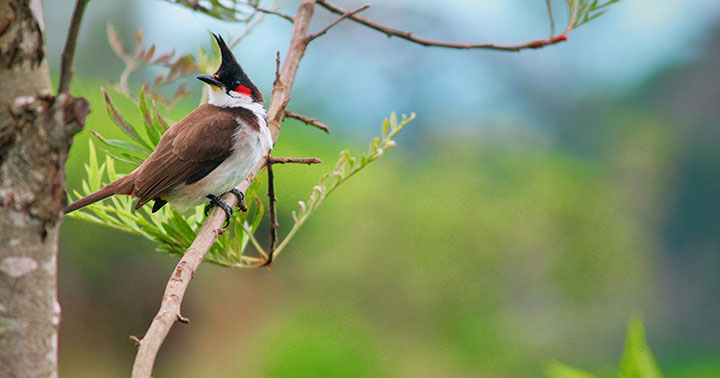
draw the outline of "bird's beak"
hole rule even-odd
[[[219,81],[212,75],[198,75],[197,78],[198,79],[210,85],[218,87],[222,87],[224,85]]]

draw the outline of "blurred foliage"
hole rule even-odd
[[[135,32],[135,50],[131,54],[123,47],[123,43],[112,24],[107,25],[107,34],[109,43],[115,53],[123,62],[125,66],[118,83],[111,85],[129,98],[135,99],[133,91],[129,87],[130,75],[139,69],[150,66],[158,66],[168,69],[165,74],[158,74],[149,88],[143,83],[140,95],[141,99],[137,101],[143,112],[143,117],[148,117],[147,103],[143,97],[147,93],[153,101],[154,115],[159,116],[155,100],[168,107],[173,107],[177,101],[191,96],[184,84],[179,85],[172,96],[168,98],[159,90],[163,87],[173,84],[180,78],[199,71],[207,71],[211,65],[217,65],[218,59],[217,54],[211,57],[202,47],[198,47],[197,52],[198,58],[191,54],[186,54],[176,57],[174,51],[156,56],[156,45],[152,44],[146,48],[142,48],[144,39],[141,29]],[[112,107],[108,96],[105,91],[109,112]],[[155,131],[147,136],[160,138]],[[113,113],[113,118],[118,123],[117,117]],[[130,137],[137,137],[131,133]],[[146,121],[146,125],[152,122]],[[119,125],[125,129],[128,127]],[[163,124],[165,130],[167,125]]]
[[[617,375],[620,378],[663,378],[649,348],[645,339],[645,332],[642,319],[638,317],[632,317],[628,325],[625,343],[619,369]],[[550,378],[590,378],[595,377],[595,375],[570,367],[558,362],[552,362],[546,369],[545,374]]]
[[[550,378],[596,378],[596,376],[587,372],[568,366],[558,362],[554,361],[548,365],[545,371],[545,375]]]

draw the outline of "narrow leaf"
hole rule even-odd
[[[622,357],[618,374],[619,378],[661,378],[662,375],[656,362],[646,342],[645,332],[642,319],[636,316],[631,319],[629,323]]]

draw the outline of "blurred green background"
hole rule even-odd
[[[720,377],[720,161],[720,5],[711,0],[683,2],[638,0],[620,2],[607,14],[571,34],[568,43],[518,54],[422,48],[345,22],[311,46],[301,66],[290,109],[320,119],[332,128],[329,136],[294,121],[286,121],[274,153],[279,156],[318,156],[327,163],[319,166],[280,166],[276,170],[281,232],[291,223],[290,211],[308,195],[321,174],[330,170],[339,150],[348,146],[355,155],[363,150],[390,111],[417,112],[418,118],[397,137],[398,147],[339,189],[314,215],[271,270],[231,270],[207,264],[200,267],[183,303],[183,314],[192,319],[189,325],[176,324],[159,355],[154,376],[374,377],[536,377],[553,359],[609,377],[616,370],[627,320],[635,311],[644,314],[649,344],[667,377]],[[154,246],[143,239],[72,219],[65,219],[61,241],[59,276],[63,320],[60,338],[60,374],[69,377],[127,377],[136,349],[127,336],[142,336],[155,313],[176,258],[154,252]],[[100,87],[118,78],[123,67],[104,37],[106,24],[112,22],[129,44],[137,27],[163,51],[194,52],[199,45],[210,47],[209,31],[239,36],[244,26],[216,21],[165,2],[92,0],[81,32],[73,94],[88,97],[93,111],[73,147],[68,165],[68,188],[80,187],[91,128],[107,136],[122,137],[106,115]],[[543,1],[455,1],[439,10],[434,1],[378,1],[366,16],[425,36],[445,39],[514,42],[544,37],[548,30]],[[239,60],[268,96],[273,76],[275,50],[285,52],[290,24],[270,18],[234,50]],[[45,1],[51,67],[56,70],[72,8],[71,0]],[[169,115],[176,120],[196,107],[198,98],[183,100]],[[115,94],[116,103],[132,121],[141,121],[137,111]],[[134,87],[163,71],[145,70],[131,77]],[[313,31],[333,17],[318,9]],[[183,80],[198,95],[202,84],[190,76]],[[282,11],[293,12],[297,2],[290,1]],[[563,1],[555,1],[560,24]],[[338,1],[347,9],[360,1]],[[264,244],[268,221],[259,234]]]

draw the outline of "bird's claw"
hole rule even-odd
[[[244,194],[236,188],[230,189],[230,193],[234,194],[237,198],[238,199],[238,203],[237,205],[239,209],[243,212],[247,212],[248,208],[244,200]]]
[[[228,205],[218,196],[212,194],[208,194],[206,197],[211,201],[206,205],[204,211],[206,217],[212,207],[219,206],[224,210],[226,214],[226,219],[223,227],[229,226],[230,220],[233,214],[232,208]]]

